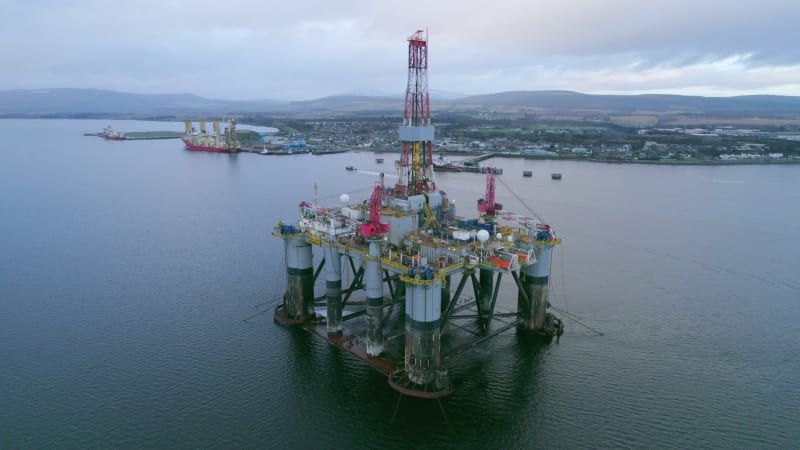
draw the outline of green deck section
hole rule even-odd
[[[178,139],[183,137],[185,133],[184,132],[166,131],[144,131],[142,132],[125,132],[124,135],[127,141],[128,140],[161,139]]]

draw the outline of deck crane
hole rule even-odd
[[[383,172],[380,175],[380,180],[376,182],[370,198],[370,204],[368,221],[362,224],[361,225],[360,230],[362,235],[372,237],[381,235],[389,231],[389,224],[381,222],[380,217],[385,191],[383,180]]]
[[[494,174],[491,168],[487,167],[485,170],[487,175],[486,182],[486,190],[484,198],[478,200],[478,206],[477,204],[478,211],[487,216],[494,217],[497,211],[502,209],[502,205],[495,202],[495,179]]]

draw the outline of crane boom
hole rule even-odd
[[[489,216],[494,216],[497,210],[501,209],[501,206],[495,202],[495,178],[491,168],[487,167],[486,170],[487,177],[486,182],[486,190],[484,198],[478,200],[478,211]]]
[[[368,222],[361,224],[360,230],[362,235],[369,236],[377,236],[389,232],[389,224],[381,222],[380,217],[385,191],[383,181],[383,174],[381,174],[380,181],[377,181],[370,199]]]

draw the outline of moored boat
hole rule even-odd
[[[447,160],[442,154],[435,161],[434,159],[432,166],[434,171],[443,172],[462,172],[466,169],[464,165]]]
[[[227,153],[234,153],[240,151],[241,147],[236,136],[235,119],[230,119],[229,126],[225,128],[224,133],[220,133],[219,121],[213,121],[213,133],[206,133],[205,121],[199,121],[199,131],[193,127],[191,121],[185,121],[186,132],[183,141],[187,150]]]
[[[125,140],[126,138],[123,134],[114,130],[111,126],[107,126],[102,133],[102,137],[107,140]]]

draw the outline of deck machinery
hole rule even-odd
[[[341,195],[342,205],[327,207],[314,202],[300,202],[300,220],[291,224],[278,222],[272,235],[284,239],[288,287],[275,311],[275,322],[286,325],[297,325],[323,337],[386,374],[390,385],[402,394],[424,398],[438,398],[452,392],[445,360],[513,327],[548,340],[563,333],[563,323],[547,311],[551,254],[560,241],[550,226],[505,210],[494,201],[494,173],[488,172],[486,196],[478,201],[479,218],[467,219],[456,216],[455,203],[437,189],[432,168],[432,144],[435,128],[431,125],[427,81],[427,36],[420,30],[409,38],[409,75],[403,124],[398,128],[403,151],[397,164],[398,184],[387,188],[381,175],[368,202],[352,204],[347,195]],[[511,277],[516,293],[516,311],[504,313],[495,311],[504,276]],[[468,338],[448,340],[456,344],[443,349],[442,336],[454,330],[466,330]],[[404,337],[401,356],[394,356],[385,346],[398,337]],[[315,284],[324,269],[325,296],[315,297]],[[353,276],[349,285],[342,289],[343,263]],[[365,291],[364,300],[351,300],[354,293]],[[462,295],[469,284],[474,297]],[[322,258],[315,270],[313,258],[315,254]]]

